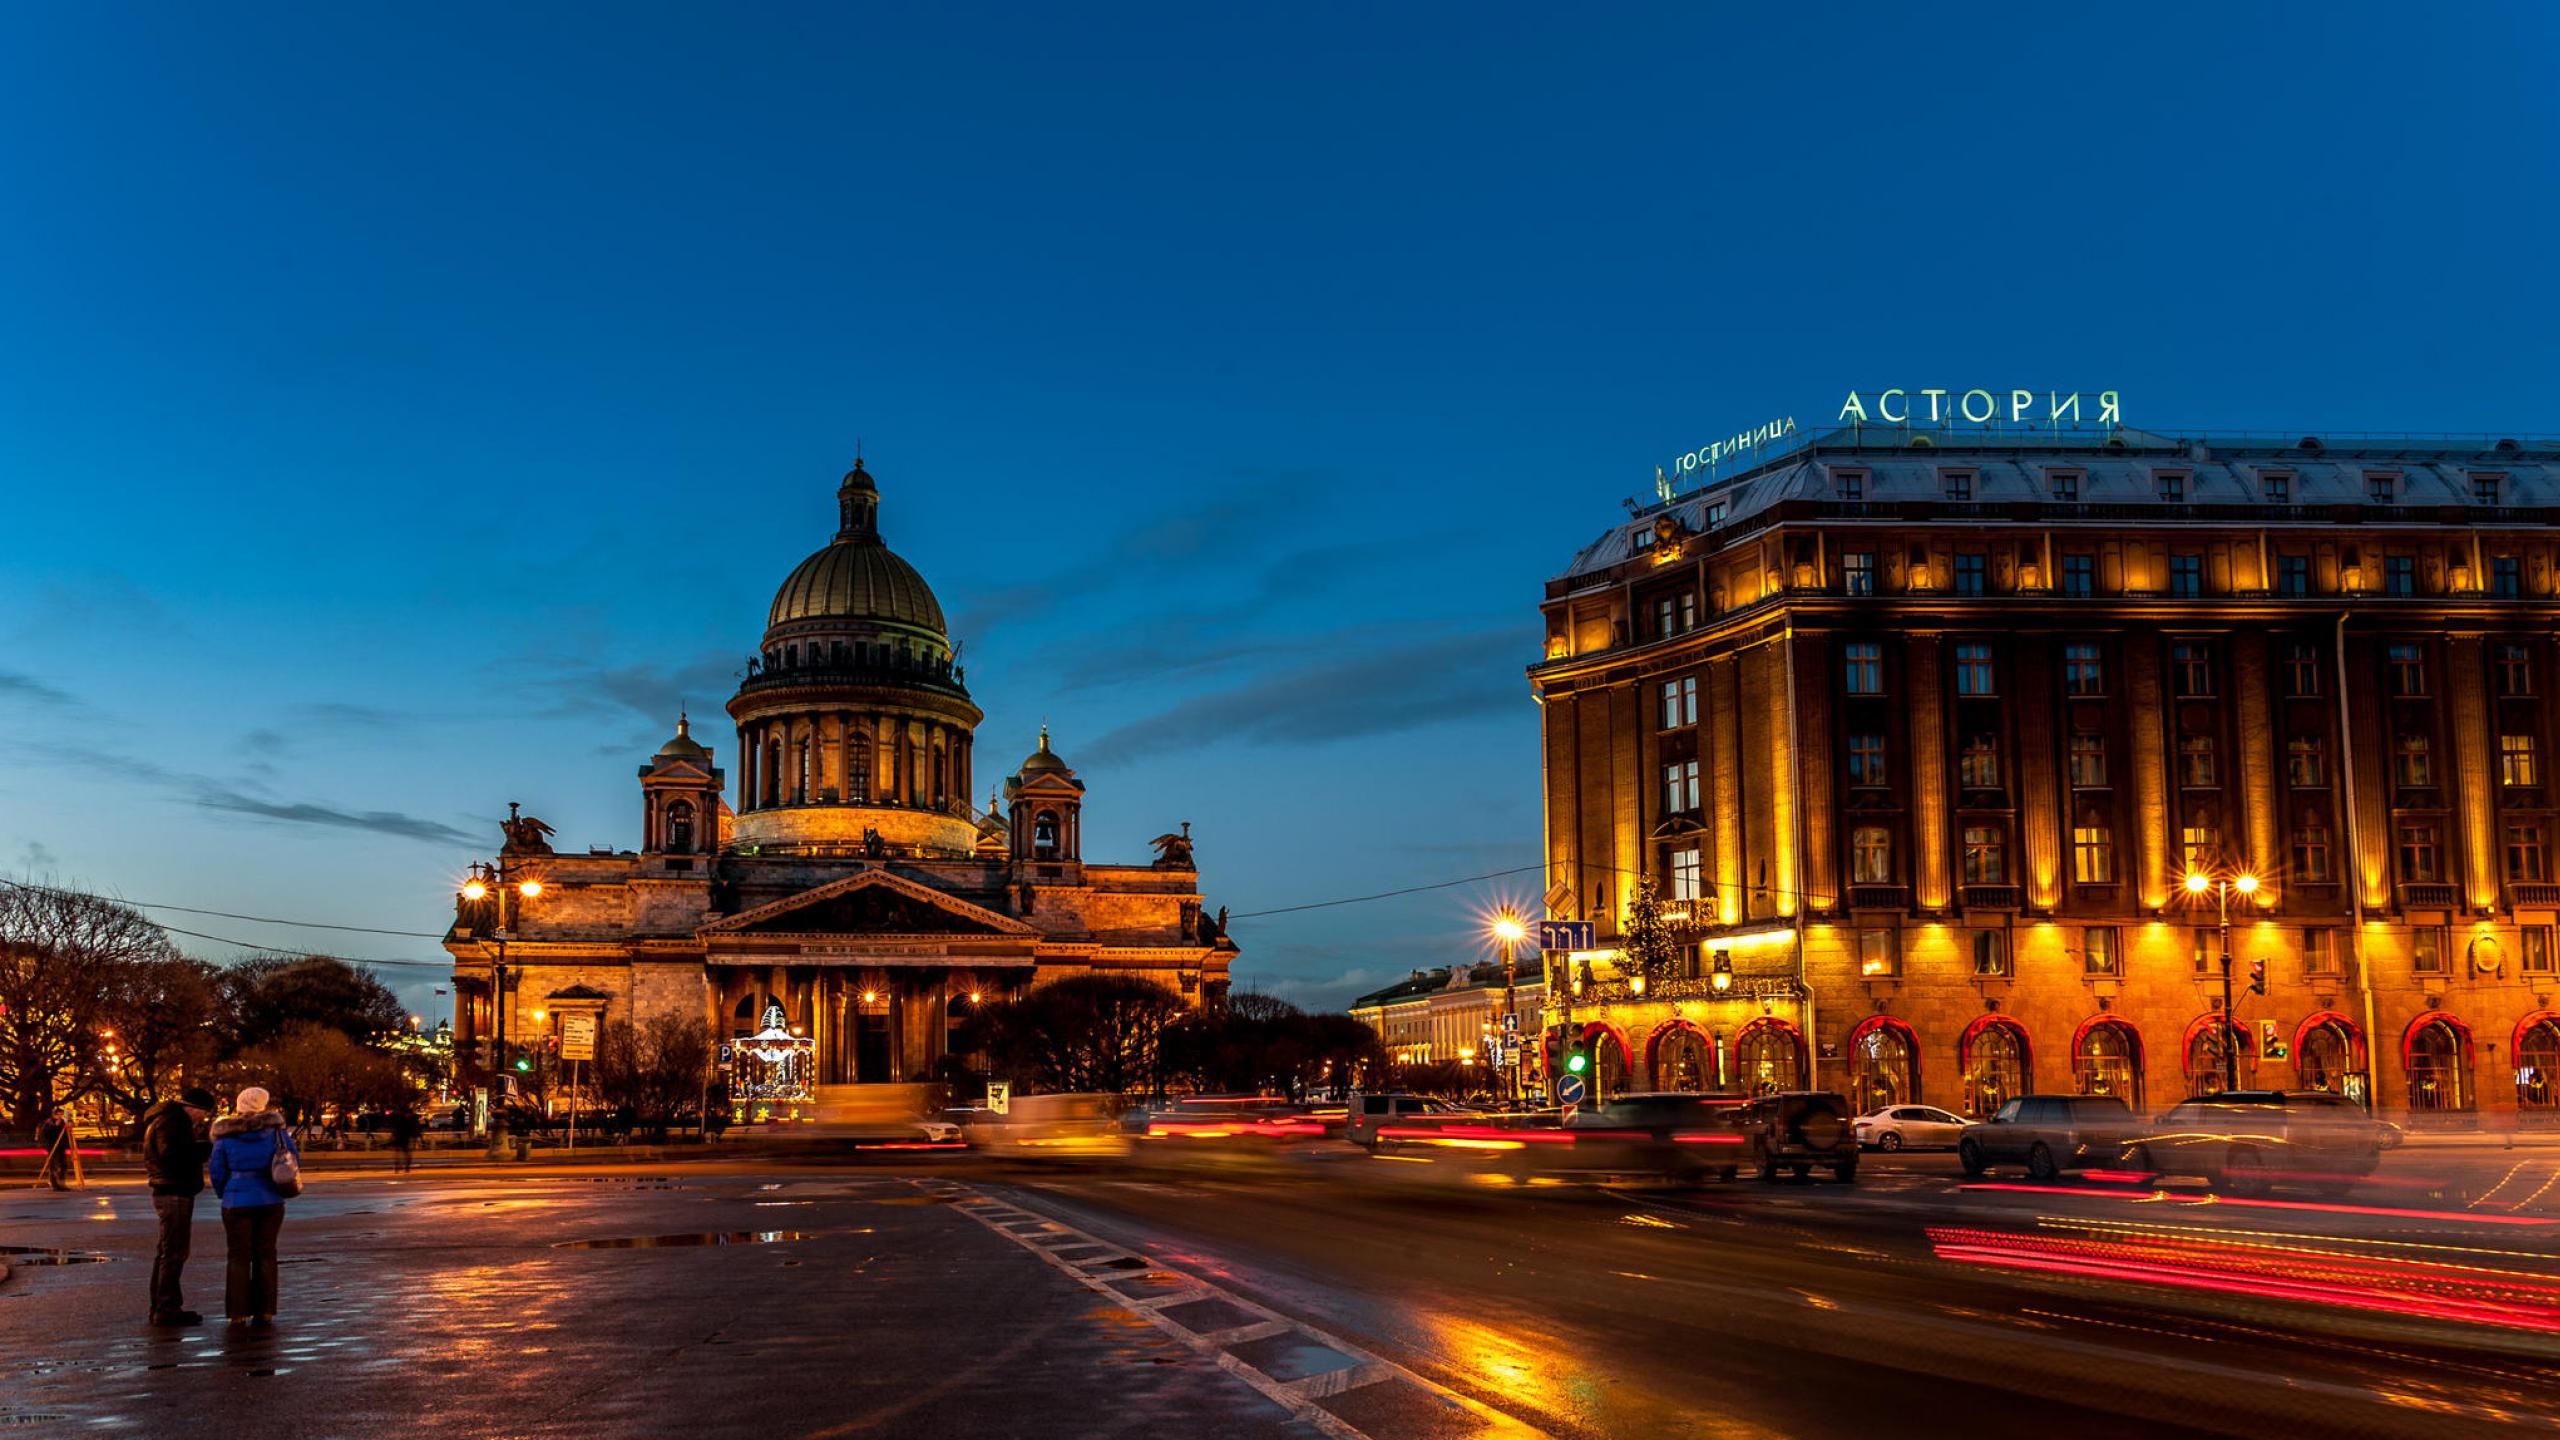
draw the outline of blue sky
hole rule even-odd
[[[431,932],[512,798],[582,845],[636,843],[635,769],[688,702],[727,764],[719,711],[776,583],[832,530],[832,487],[860,440],[885,490],[884,531],[936,586],[964,644],[989,761],[1028,751],[1044,717],[1089,783],[1088,853],[1131,860],[1178,819],[1195,823],[1209,902],[1244,912],[1535,863],[1540,848],[1531,659],[1540,586],[1676,453],[1779,414],[1828,416],[1846,388],[1941,384],[2121,389],[2130,421],[2165,428],[2560,431],[2555,253],[2560,22],[2542,6],[2300,11],[1633,7],[444,7],[22,7],[0,37],[0,871],[208,908]],[[1246,981],[1320,1003],[1478,950],[1477,911],[1530,878],[1237,924]],[[439,959],[431,942],[164,916],[212,934],[390,958]],[[395,972],[422,1009],[431,971]]]

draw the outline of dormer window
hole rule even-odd
[[[2271,504],[2291,504],[2290,486],[2293,477],[2290,471],[2270,471],[2263,474],[2261,478],[2265,502]]]
[[[1657,540],[1653,527],[1647,526],[1634,531],[1631,541],[1632,550],[1638,554],[1651,549]]]
[[[2156,473],[2155,480],[2158,498],[2168,503],[2185,503],[2188,474],[2182,471],[2161,471]]]
[[[2470,476],[2474,502],[2485,505],[2501,504],[2502,476],[2494,473],[2476,473]]]
[[[1862,501],[1864,497],[1864,488],[1867,478],[1867,472],[1863,470],[1846,469],[1835,472],[1835,482],[1840,498],[1849,501]]]
[[[2366,481],[2369,500],[2374,503],[2387,505],[2396,503],[2396,475],[2376,472],[2367,474]]]
[[[1951,501],[1966,502],[1972,499],[1975,474],[1972,470],[1947,470],[1941,474],[1945,498]]]
[[[2048,476],[2052,499],[2058,502],[2075,503],[2079,500],[2079,495],[2082,473],[2075,470],[2054,470]]]

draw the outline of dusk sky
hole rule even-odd
[[[979,791],[1031,749],[1043,720],[1088,784],[1087,855],[1140,862],[1150,836],[1192,821],[1208,903],[1244,914],[1536,864],[1541,849],[1532,661],[1541,587],[1678,453],[1780,415],[1827,422],[1852,386],[2113,388],[2145,429],[2559,432],[2560,18],[2548,7],[2125,10],[1463,6],[158,7],[18,7],[0,53],[0,872],[176,905],[437,934],[451,918],[450,887],[516,799],[574,848],[638,844],[637,768],[688,706],[725,767],[736,751],[722,708],[781,578],[835,529],[834,486],[860,444],[883,489],[883,533],[938,590],[980,705]],[[1375,903],[1236,920],[1240,984],[1330,1006],[1418,966],[1482,956],[1481,911],[1543,888],[1534,873]],[[427,964],[384,972],[433,1023],[436,942],[157,912],[164,921],[236,940]]]

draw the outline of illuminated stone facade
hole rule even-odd
[[[1406,980],[1352,1000],[1347,1011],[1378,1034],[1391,1059],[1399,1064],[1484,1063],[1489,1058],[1507,1012],[1516,1014],[1519,1034],[1535,1035],[1545,1000],[1545,986],[1533,959],[1506,993],[1501,964],[1490,962],[1441,970],[1416,971]]]
[[[2430,1125],[2560,1116],[2554,925],[2560,923],[2560,796],[2550,698],[2560,683],[2560,450],[2551,443],[2172,439],[2131,431],[2009,435],[1867,429],[1819,435],[1611,529],[1546,588],[1546,658],[1529,673],[1541,706],[1548,880],[1573,898],[1555,912],[1618,933],[1640,875],[1654,877],[1684,925],[1678,958],[1637,997],[1612,943],[1557,969],[1547,1020],[1591,1035],[1615,1084],[1657,1084],[1668,1067],[1738,1085],[1836,1087],[1864,1106],[1912,1098],[1975,1114],[2020,1091],[2109,1090],[2150,1111],[2218,1083],[2225,1032],[2214,897],[2186,891],[2188,872],[2259,877],[2254,896],[2230,896],[2240,1084],[2344,1090]]]
[[[502,1003],[509,1047],[556,1038],[564,1015],[589,1010],[610,1020],[699,1015],[723,1041],[752,1035],[778,1014],[790,1044],[806,1043],[811,1103],[822,1107],[837,1087],[935,1078],[972,1007],[1058,976],[1101,970],[1143,976],[1199,1004],[1223,996],[1235,950],[1202,903],[1187,830],[1163,837],[1154,863],[1108,865],[1084,859],[1080,826],[1087,788],[1043,734],[982,813],[969,805],[978,720],[936,599],[919,575],[880,541],[875,481],[859,462],[840,484],[837,537],[791,572],[770,609],[761,649],[729,706],[743,754],[732,802],[728,774],[685,724],[640,770],[641,848],[557,854],[532,830],[511,834],[482,898],[462,900],[445,946],[454,958],[458,1034],[466,1044],[493,1031]]]

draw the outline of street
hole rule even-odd
[[[285,1227],[282,1316],[273,1335],[142,1328],[139,1301],[150,1236],[146,1199],[129,1180],[0,1200],[0,1244],[22,1248],[0,1292],[8,1346],[0,1425],[33,1433],[179,1434],[254,1398],[272,1435],[775,1433],[789,1435],[1824,1435],[1960,1428],[1975,1434],[2476,1433],[2490,1424],[2560,1426],[2560,1386],[2549,1374],[2560,1317],[2560,1150],[2400,1152],[2342,1204],[2279,1196],[2248,1202],[2087,1182],[2046,1189],[2000,1174],[1968,1185],[1944,1155],[1871,1156],[1859,1182],[1745,1182],[1693,1189],[1495,1184],[1462,1168],[1388,1162],[1324,1141],[1292,1146],[1149,1144],[1124,1159],[1035,1165],[931,1154],[871,1167],[740,1162],[544,1170],[319,1171]],[[222,1242],[209,1205],[200,1212],[189,1297],[218,1314]]]

